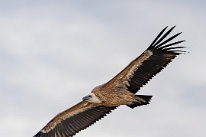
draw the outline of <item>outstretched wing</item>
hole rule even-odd
[[[106,82],[105,86],[110,86],[114,84],[112,83],[122,83],[127,87],[130,92],[135,93],[144,85],[154,76],[167,66],[176,56],[186,51],[180,50],[185,47],[179,46],[173,46],[175,45],[184,42],[184,40],[174,42],[170,43],[168,43],[182,33],[178,33],[172,36],[167,39],[166,38],[175,27],[175,26],[169,30],[165,33],[164,33],[167,28],[167,27],[162,30],[151,44],[139,57],[134,60],[123,70],[120,73],[107,83]]]
[[[117,107],[113,107],[99,106],[95,105],[95,104],[84,101],[83,101],[78,104],[67,110],[59,114],[50,121],[42,130],[37,133],[34,137],[70,137],[74,135],[80,131],[86,128],[105,116]]]

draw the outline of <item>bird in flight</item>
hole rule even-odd
[[[121,105],[126,105],[131,108],[135,108],[135,107],[149,104],[150,100],[153,97],[150,95],[135,95],[140,89],[143,85],[147,84],[148,81],[167,66],[178,54],[184,53],[183,46],[173,46],[184,42],[184,40],[170,42],[179,35],[182,33],[178,33],[170,37],[168,36],[175,27],[175,26],[167,31],[167,27],[164,28],[157,36],[151,44],[140,56],[135,59],[125,68],[118,74],[116,76],[106,83],[98,86],[94,88],[90,94],[84,97],[81,102],[57,115],[43,128],[33,137],[72,137],[77,133],[93,124],[102,118]]]

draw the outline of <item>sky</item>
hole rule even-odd
[[[77,134],[76,137],[138,137],[181,137],[185,136],[190,137],[205,137],[206,109],[205,91],[206,87],[206,65],[205,61],[206,57],[206,41],[205,37],[206,33],[206,20],[205,16],[206,12],[206,2],[202,0],[184,0],[180,1],[176,0],[171,1],[165,0],[148,1],[122,0],[102,0],[98,1],[92,0],[64,0],[58,1],[34,0],[10,0],[6,1],[0,0],[0,106],[1,110],[0,117],[0,135],[6,137],[26,137],[33,136],[51,120],[55,115],[76,104],[96,86],[106,82],[128,65],[128,63],[141,54],[149,45],[160,31],[166,26],[171,27],[177,25],[172,34],[183,32],[176,40],[187,40],[181,45],[186,47],[188,53],[180,55],[159,74],[138,92],[138,94],[153,95],[150,105],[131,109],[125,106],[120,107],[104,118],[85,130]]]

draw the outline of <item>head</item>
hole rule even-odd
[[[90,93],[90,94],[82,98],[83,101],[87,101],[93,103],[101,103],[100,99],[93,93]]]

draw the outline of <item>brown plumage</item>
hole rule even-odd
[[[168,43],[182,33],[178,33],[169,38],[165,40],[165,39],[174,28],[173,27],[165,33],[164,33],[167,27],[162,30],[151,44],[139,57],[134,60],[124,69],[111,80],[105,84],[98,86],[87,96],[83,98],[83,101],[78,104],[59,114],[50,121],[42,130],[37,133],[34,137],[69,137],[74,135],[80,131],[86,128],[97,121],[105,116],[120,105],[126,105],[132,108],[139,106],[148,104],[152,96],[148,95],[135,95],[136,92],[144,85],[154,76],[159,72],[178,55],[185,52],[181,50],[182,46],[174,47],[173,45],[183,42],[183,40],[171,43]]]

